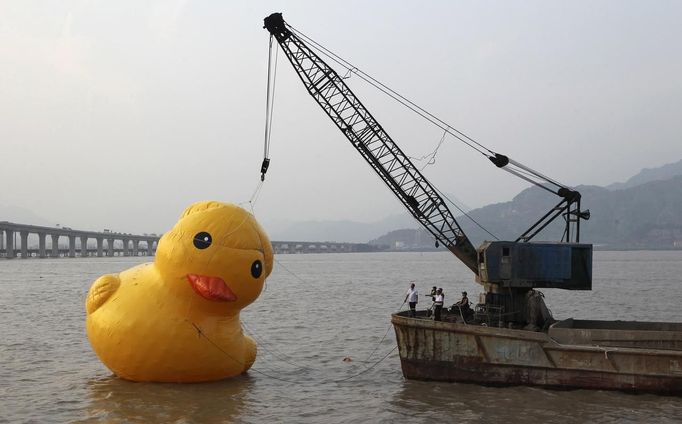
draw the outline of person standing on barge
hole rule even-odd
[[[411,283],[410,287],[406,293],[405,302],[409,302],[409,306],[410,310],[409,315],[411,317],[416,317],[416,306],[418,302],[418,292],[415,287],[415,283]]]
[[[436,294],[434,304],[434,321],[441,321],[441,312],[443,307],[444,299],[442,288],[438,288]]]

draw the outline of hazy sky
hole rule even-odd
[[[337,1],[236,2],[220,1],[15,1],[0,1],[0,204],[27,208],[44,217],[72,227],[135,232],[163,232],[173,224],[184,207],[197,200],[248,201],[258,183],[263,144],[268,34],[262,27],[262,18],[279,10],[292,25],[488,147],[512,157],[567,184],[607,184],[626,179],[645,167],[654,167],[682,159],[682,1]],[[285,58],[280,54],[271,149],[272,165],[254,211],[260,221],[345,219],[369,222],[403,211],[402,206],[308,95]],[[508,200],[526,186],[463,145],[448,139],[426,174],[436,186],[471,207]],[[407,154],[419,157],[435,149],[442,133],[367,88],[355,76],[347,82]]]

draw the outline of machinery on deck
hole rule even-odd
[[[264,26],[279,45],[309,93],[360,154],[411,213],[434,237],[437,245],[442,244],[475,273],[477,281],[485,287],[485,298],[478,307],[482,315],[494,310],[499,315],[494,325],[525,325],[532,321],[527,312],[529,299],[538,297],[529,295],[534,288],[557,288],[575,290],[590,290],[592,279],[592,244],[580,244],[580,221],[589,219],[589,211],[581,209],[581,194],[503,155],[488,149],[458,131],[456,137],[464,137],[484,149],[484,153],[493,164],[558,196],[559,202],[525,232],[514,241],[486,241],[476,250],[460,226],[443,198],[388,134],[346,84],[343,78],[303,41],[304,36],[286,23],[280,13],[275,13],[264,19]],[[560,242],[540,243],[530,241],[559,216],[566,221]],[[269,159],[265,158],[262,172],[267,170]],[[446,133],[452,128],[445,126]]]

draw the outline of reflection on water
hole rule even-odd
[[[682,403],[679,398],[650,395],[634,395],[615,392],[579,390],[549,390],[531,387],[489,387],[471,384],[421,382],[406,380],[390,402],[395,407],[417,418],[430,418],[434,411],[451,410],[449,417],[457,417],[457,422],[470,423],[482,422],[531,423],[640,423],[653,422],[651,417],[656,416],[656,423],[678,423],[682,414]]]
[[[211,383],[181,384],[135,383],[119,379],[113,376],[90,380],[87,384],[86,416],[83,421],[95,420],[113,422],[190,422],[213,423],[234,422],[242,413],[246,395],[252,386],[249,376],[243,375],[227,381]]]
[[[261,297],[242,314],[245,331],[259,341],[258,359],[249,374],[222,382],[198,384],[158,384],[125,382],[111,375],[92,352],[85,334],[84,296],[91,283],[101,274],[120,271],[147,259],[123,258],[0,261],[0,421],[21,422],[261,422],[434,422],[441,421],[522,423],[634,423],[645,422],[668,423],[682,422],[682,398],[582,390],[558,391],[524,387],[502,388],[464,384],[409,381],[403,379],[395,347],[395,336],[390,326],[390,314],[401,306],[408,283],[413,279],[422,293],[434,286],[445,288],[446,304],[455,303],[459,291],[480,292],[469,271],[448,253],[400,253],[281,255]],[[548,305],[558,318],[682,321],[680,277],[682,273],[682,252],[595,252],[593,292],[544,291]],[[367,366],[388,354],[387,358],[369,371]],[[350,381],[337,382],[356,374]]]

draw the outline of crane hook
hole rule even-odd
[[[264,158],[261,167],[261,181],[264,181],[265,175],[268,169],[270,163],[270,159],[268,158]]]

